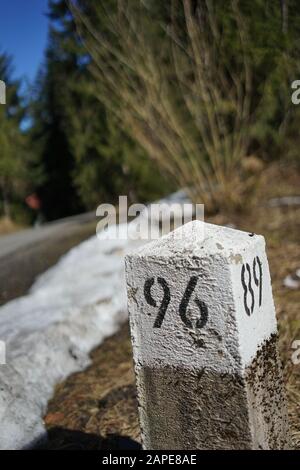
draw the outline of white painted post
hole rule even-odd
[[[265,242],[262,236],[194,221],[126,256],[126,270],[128,301],[136,375],[143,446],[147,449],[282,449],[289,447],[288,428],[284,391],[280,361],[277,352],[277,330],[268,263],[265,251]]]

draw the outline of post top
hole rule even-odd
[[[238,255],[242,251],[246,250],[259,242],[264,244],[264,238],[263,236],[226,227],[211,224],[196,220],[184,225],[157,240],[151,242],[143,246],[129,256],[148,257],[157,257],[192,256],[195,258],[201,258],[208,256],[219,254],[221,256],[228,257]],[[239,262],[238,257],[232,261]]]

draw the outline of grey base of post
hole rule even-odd
[[[139,409],[144,448],[156,450],[211,450],[255,450],[290,449],[289,428],[283,399],[284,393],[282,380],[274,390],[274,377],[282,376],[276,348],[277,337],[275,337],[265,343],[250,366],[245,371],[244,376],[226,373],[222,374],[204,369],[194,370],[169,366],[158,368],[140,367],[137,372],[139,395]]]

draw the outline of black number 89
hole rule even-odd
[[[250,266],[247,262],[242,266],[241,275],[241,280],[244,291],[244,305],[246,313],[249,317],[253,313],[255,305],[255,296],[252,284],[252,275]],[[258,302],[260,307],[262,303],[262,264],[258,256],[254,258],[252,268],[253,276],[255,285],[258,289],[258,295],[259,297]]]

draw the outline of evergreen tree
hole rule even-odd
[[[32,110],[33,126],[31,130],[31,138],[35,150],[39,155],[45,177],[43,183],[36,188],[42,202],[43,213],[48,221],[53,219],[74,214],[83,209],[72,180],[72,175],[74,168],[74,159],[66,133],[66,107],[68,100],[69,79],[77,68],[75,53],[65,56],[60,47],[59,39],[55,29],[50,28],[45,64],[39,73],[35,89],[35,98],[31,106]]]
[[[169,189],[160,173],[146,157],[145,152],[126,134],[116,127],[116,120],[98,98],[100,84],[94,78],[90,72],[91,57],[80,39],[73,16],[65,0],[49,0],[50,31],[45,63],[36,85],[36,97],[32,106],[34,125],[31,134],[35,149],[40,155],[46,179],[37,190],[43,201],[43,210],[47,219],[52,219],[88,209],[93,211],[102,201],[116,202],[118,194],[128,194],[132,199],[145,200],[159,196]],[[95,1],[79,2],[87,15],[92,15]]]
[[[6,85],[6,105],[0,105],[0,213],[6,217],[11,218],[16,205],[22,204],[31,175],[29,168],[29,156],[26,137],[20,128],[25,111],[21,103],[21,99],[19,94],[20,82],[12,78],[12,62],[9,56],[5,54],[0,54],[0,79],[4,81]]]

